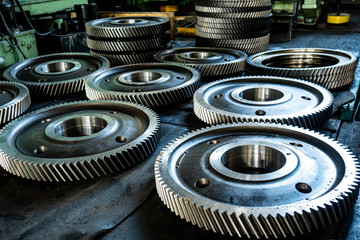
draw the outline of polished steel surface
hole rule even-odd
[[[307,48],[291,49],[274,50],[252,55],[247,60],[246,74],[251,75],[263,75],[289,77],[299,78],[319,84],[329,89],[339,88],[350,84],[353,80],[358,59],[354,54],[341,50]]]
[[[57,53],[59,54],[46,55],[30,59],[28,59],[13,65],[4,71],[4,78],[7,80],[23,84],[28,87],[31,95],[34,96],[57,96],[79,92],[84,90],[84,81],[91,76],[96,74],[103,70],[109,68],[110,64],[106,58],[85,53]]]
[[[265,77],[239,77],[226,79],[213,82],[203,86],[196,91],[194,95],[194,111],[197,117],[208,124],[214,124],[238,122],[270,122],[294,125],[310,128],[320,125],[325,121],[330,118],[332,114],[333,98],[332,94],[324,88],[318,85],[308,82],[294,79],[275,77]]]
[[[245,66],[245,61],[248,55],[240,51],[221,48],[211,48],[191,47],[186,48],[180,48],[162,51],[157,53],[154,57],[157,61],[161,62],[170,63],[180,63],[187,66],[192,67],[200,71],[202,77],[219,77],[237,74],[241,76]]]
[[[125,170],[143,160],[155,150],[159,140],[160,125],[158,116],[151,110],[138,104],[115,101],[84,101],[57,105],[35,111],[16,120],[5,126],[0,132],[0,165],[9,172],[20,177],[40,181],[62,182],[93,178]]]
[[[103,99],[121,100],[139,103],[146,106],[152,107],[156,107],[178,103],[193,96],[193,94],[200,85],[200,73],[196,70],[189,67],[176,64],[156,63],[147,64],[138,64],[128,65],[112,68],[98,75],[88,79],[86,83],[86,94],[88,98],[92,100]]]
[[[165,147],[158,156],[155,165],[155,177],[158,194],[165,205],[178,216],[186,221],[205,229],[242,238],[263,239],[286,238],[308,234],[328,226],[344,218],[350,211],[358,197],[360,169],[358,161],[350,151],[335,141],[316,132],[300,128],[278,124],[260,123],[244,123],[242,124],[226,124],[200,129],[181,136]]]
[[[30,95],[28,89],[24,85],[16,83],[10,82],[0,82],[0,124],[6,123],[16,118],[26,111],[29,107],[31,103]]]

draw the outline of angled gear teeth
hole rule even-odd
[[[42,96],[59,96],[79,92],[84,90],[84,81],[91,76],[96,74],[110,67],[110,65],[108,60],[100,56],[95,56],[85,53],[61,53],[59,54],[54,54],[41,56],[23,61],[13,65],[5,70],[4,74],[4,78],[8,81],[19,83],[25,85],[29,89],[31,96],[41,97]]]
[[[159,52],[153,57],[156,61],[168,63],[179,63],[199,70],[204,80],[207,80],[203,77],[213,77],[235,75],[242,75],[243,70],[245,66],[244,64],[247,57],[245,53],[238,51],[230,49],[218,48],[201,48],[191,47],[189,48],[180,48]]]
[[[230,18],[239,19],[257,18],[261,18],[269,16],[271,13],[271,9],[269,10],[260,11],[254,12],[244,12],[236,13],[229,12],[231,13],[221,12],[204,12],[196,11],[196,15],[201,17],[210,18],[215,18],[232,19]]]
[[[204,6],[195,5],[195,10],[199,12],[212,13],[243,13],[256,12],[267,11],[271,10],[271,4],[269,4],[264,6],[250,7],[244,7],[228,8],[230,7],[224,8],[212,7]],[[270,13],[269,14],[265,14],[265,15],[269,15]]]
[[[8,122],[18,117],[28,109],[31,103],[29,91],[24,85],[16,83],[8,82],[0,82],[0,125]]]
[[[103,99],[120,100],[138,103],[152,108],[182,102],[183,100],[191,98],[196,90],[200,85],[200,73],[196,70],[189,67],[174,64],[154,63],[142,64],[127,65],[110,69],[90,79],[86,83],[86,94],[88,98],[92,100]]]
[[[89,36],[97,37],[102,38],[118,38],[141,37],[148,36],[161,35],[170,29],[170,22],[168,18],[158,17],[132,16],[134,17],[105,18],[94,20],[86,23],[86,31]]]
[[[83,101],[63,104],[41,109],[19,118],[5,126],[0,132],[0,164],[7,171],[19,177],[40,181],[61,182],[84,180],[102,176],[125,170],[144,160],[155,150],[159,141],[160,131],[160,124],[158,116],[151,110],[138,104],[115,101]],[[134,129],[126,129],[121,126],[131,125]],[[22,127],[18,128],[19,123]]]
[[[307,128],[314,128],[330,118],[332,114],[333,102],[333,96],[329,91],[318,85],[308,82],[294,79],[274,77],[264,77],[246,77],[232,78],[221,80],[207,84],[198,89],[194,96],[194,111],[196,116],[201,120],[209,124],[213,125],[225,123],[250,122],[268,122],[295,125]],[[291,105],[291,108],[286,107]]]
[[[213,126],[185,134],[166,146],[157,157],[154,168],[157,193],[165,205],[179,217],[209,231],[242,238],[262,238],[266,239],[300,237],[330,226],[347,215],[357,199],[359,188],[359,173],[358,160],[346,149],[334,141],[318,133],[301,128],[277,124],[253,123],[244,123]],[[260,164],[260,163],[274,160],[283,164]],[[342,172],[339,176],[339,165]]]
[[[266,6],[271,4],[271,1],[267,0],[247,1],[216,1],[200,0],[196,0],[195,3],[196,6],[202,6],[218,8],[238,8],[255,7]]]
[[[329,89],[339,88],[350,84],[354,78],[355,70],[358,60],[358,59],[354,54],[342,50],[314,48],[295,48],[293,49],[285,49],[269,51],[252,55],[247,60],[246,72],[255,75],[264,75],[288,77],[298,78],[317,83]]]

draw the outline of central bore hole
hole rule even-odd
[[[156,80],[160,78],[161,78],[162,75],[160,73],[148,71],[142,71],[144,72],[139,72],[131,74],[125,77],[124,79],[129,82],[151,82]]]
[[[115,24],[133,24],[143,22],[143,20],[141,19],[124,19],[120,20],[114,21]]]
[[[240,93],[240,97],[247,100],[252,101],[262,102],[271,101],[277,100],[282,98],[284,95],[282,92],[274,89],[268,88],[252,88],[250,89],[244,90],[244,91]]]
[[[261,145],[246,145],[233,148],[224,153],[221,160],[224,166],[229,169],[236,172],[240,173],[249,174],[264,174],[276,171],[283,167],[286,162],[286,157],[279,151],[273,148],[267,146]]]
[[[339,61],[338,59],[332,57],[313,54],[294,54],[296,55],[292,55],[278,56],[267,59],[262,62],[265,66],[280,68],[309,68],[322,67],[331,66],[336,64],[340,62]]]
[[[107,126],[107,122],[102,118],[93,116],[80,116],[82,117],[78,117],[70,119],[69,119],[58,124],[54,129],[54,131],[57,135],[67,137],[77,137],[88,136],[92,134],[94,134],[102,130]]]
[[[188,52],[190,53],[186,53],[185,56],[189,58],[198,59],[205,59],[210,58],[216,56],[214,53],[208,52]]]
[[[42,71],[48,73],[52,73],[63,72],[68,71],[75,67],[75,64],[71,62],[68,62],[64,61],[62,62],[56,62],[45,65],[41,68]]]

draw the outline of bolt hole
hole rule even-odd
[[[297,147],[303,147],[303,145],[299,143],[291,142],[290,144]]]
[[[112,111],[113,112],[108,112],[111,114],[118,114],[118,112]]]
[[[220,143],[220,141],[216,140],[211,140],[213,141],[209,141],[208,144],[213,145]]]
[[[50,119],[44,119],[46,120],[42,120],[41,123],[43,123],[50,122],[52,120]]]
[[[133,92],[142,92],[142,89],[134,89]]]
[[[115,141],[119,143],[124,143],[128,140],[126,138],[122,136],[119,136],[115,138]]]
[[[305,100],[309,100],[307,101],[311,100],[311,98],[304,96],[300,97]]]
[[[203,188],[207,187],[210,183],[209,179],[205,178],[200,178],[202,179],[197,180],[194,185],[195,185],[195,187],[199,188]]]
[[[258,110],[254,113],[259,116],[263,116],[266,115],[266,112],[262,110]]]
[[[184,80],[186,78],[182,77],[175,77],[180,80]]]
[[[47,151],[47,147],[43,145],[38,147],[34,150],[35,155],[36,154],[41,154]]]
[[[222,95],[220,94],[216,95],[213,97],[216,99],[222,97]]]
[[[300,182],[295,185],[295,186],[298,191],[302,193],[310,193],[312,190],[311,186],[305,183]]]
[[[228,59],[224,59],[224,61],[230,62],[230,60]]]
[[[91,68],[87,68],[84,70],[89,71],[93,71],[93,69]]]
[[[105,79],[104,82],[109,82],[111,80],[109,79]]]
[[[42,78],[37,81],[39,82],[47,82],[47,79]]]
[[[6,94],[6,92],[4,91],[0,91],[0,94]]]

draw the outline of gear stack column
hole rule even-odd
[[[236,49],[252,54],[268,50],[269,38],[269,30],[272,16],[271,11],[271,1],[267,0],[247,0],[243,1],[225,0],[221,1],[215,0],[195,0],[196,8],[197,21],[196,30],[196,45],[204,47],[218,47]]]

